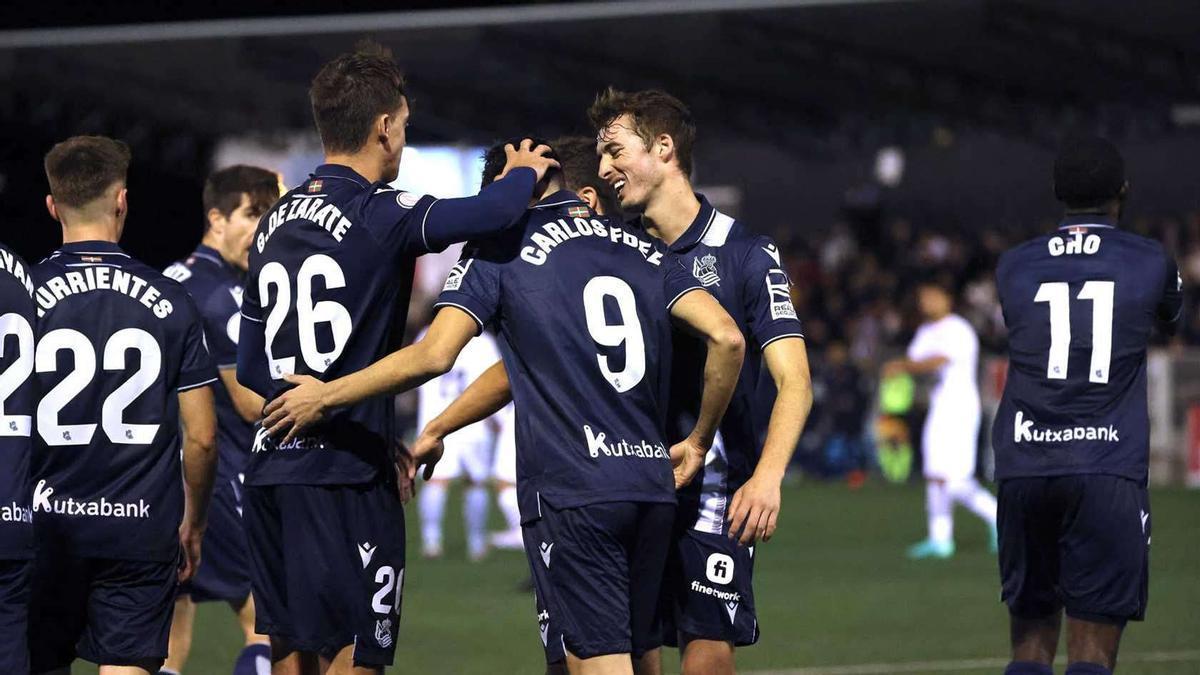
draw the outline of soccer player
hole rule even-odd
[[[451,481],[462,478],[466,483],[463,508],[466,531],[468,557],[473,561],[481,560],[487,554],[488,542],[486,529],[489,499],[486,483],[491,474],[502,419],[497,418],[458,430],[445,444],[445,452],[433,476],[418,494],[423,556],[436,559],[442,555],[442,525],[447,490]],[[500,356],[495,339],[485,331],[465,345],[449,372],[418,387],[417,419],[419,428],[442,411],[461,394],[468,384],[499,360]],[[423,331],[417,339],[425,337]]]
[[[926,480],[928,537],[907,549],[908,558],[950,558],[956,552],[953,537],[953,507],[955,502],[961,503],[982,518],[989,527],[991,551],[996,549],[996,498],[975,479],[976,459],[981,410],[977,379],[979,346],[977,335],[968,321],[953,312],[953,294],[938,282],[926,281],[917,288],[918,307],[923,319],[908,348],[906,358],[889,361],[882,369],[884,379],[904,373],[916,376],[929,375],[936,379],[929,396],[929,404],[922,435],[923,472]]]
[[[408,388],[448,369],[463,345],[488,324],[498,323],[505,369],[510,374],[517,419],[518,487],[527,553],[536,591],[539,626],[549,664],[565,663],[571,673],[632,673],[657,673],[661,640],[657,604],[675,500],[670,453],[681,459],[676,481],[683,482],[699,468],[734,387],[744,348],[740,332],[719,305],[643,232],[595,215],[576,195],[564,189],[560,171],[552,172],[519,229],[470,246],[447,280],[437,304],[441,308],[424,339],[365,370],[324,385],[310,378],[266,407],[266,425],[293,434],[329,410],[371,396]],[[665,438],[662,403],[667,393],[671,318],[704,338],[709,350],[703,368],[703,403],[691,435],[669,451]],[[484,171],[485,186],[499,173],[502,145],[489,150]],[[441,448],[433,443],[413,463],[435,463]]]
[[[756,643],[759,634],[752,587],[754,543],[770,539],[776,528],[781,498],[781,482],[812,404],[812,396],[805,345],[777,245],[770,238],[752,233],[745,225],[714,209],[689,183],[696,128],[688,109],[677,99],[660,91],[623,92],[610,89],[599,96],[588,113],[597,132],[601,176],[615,188],[621,209],[637,218],[646,231],[661,239],[735,320],[749,347],[734,396],[699,478],[681,493],[673,549],[666,580],[667,643],[683,648],[683,673],[734,673],[734,648]],[[699,408],[697,378],[704,355],[703,344],[677,331],[674,351],[668,432],[680,439]],[[758,400],[760,384],[776,387],[775,401]]]
[[[309,94],[326,161],[261,219],[251,248],[238,351],[238,381],[270,400],[290,385],[283,377],[299,372],[330,380],[363,368],[382,356],[403,331],[416,256],[471,238],[498,232],[516,223],[544,173],[556,163],[528,142],[506,149],[505,177],[471,198],[441,200],[392,189],[405,143],[409,111],[404,79],[389,52],[374,44],[327,62],[316,75]],[[259,632],[272,637],[272,656],[279,670],[329,668],[333,673],[380,671],[393,660],[404,573],[404,526],[393,456],[394,418],[391,401],[378,398],[346,407],[303,436],[280,443],[257,431],[247,467],[243,500]]]
[[[1160,243],[1117,228],[1127,188],[1122,157],[1111,143],[1097,137],[1079,136],[1064,141],[1054,162],[1054,193],[1067,209],[1058,229],[1012,248],[999,259],[996,284],[1009,334],[1010,369],[992,433],[999,490],[999,556],[1003,598],[1011,615],[1012,660],[1006,675],[1045,675],[1051,673],[1064,608],[1067,616],[1068,675],[1108,675],[1115,666],[1120,637],[1127,621],[1145,617],[1151,525],[1147,486],[1149,443],[1146,373],[1146,346],[1156,324],[1170,330],[1181,312],[1181,280],[1175,263]]]
[[[33,574],[29,629],[32,672],[67,673],[76,656],[98,664],[102,674],[153,673],[163,664],[178,582],[190,579],[198,566],[216,462],[215,417],[211,387],[217,376],[204,342],[202,319],[184,287],[127,255],[118,245],[128,210],[126,176],[131,154],[124,143],[100,136],[76,136],[53,146],[44,159],[50,190],[46,207],[62,227],[63,246],[33,269],[38,319],[34,377],[40,393],[32,465],[36,556]]]
[[[6,383],[0,403],[0,673],[29,673],[27,634],[30,561],[33,557],[31,486],[29,476],[32,418],[36,402],[36,391],[33,386],[35,313],[32,297],[33,283],[29,268],[22,258],[0,243],[0,378]]]
[[[223,601],[234,609],[246,640],[233,668],[234,675],[255,675],[257,663],[270,663],[269,639],[255,632],[254,602],[250,594],[250,576],[246,537],[242,524],[242,476],[253,438],[253,425],[260,417],[264,399],[236,381],[237,342],[240,324],[240,304],[252,237],[261,215],[274,205],[280,194],[278,175],[265,169],[241,165],[221,169],[208,176],[202,196],[206,222],[203,238],[196,250],[186,259],[167,268],[163,274],[180,282],[193,298],[203,319],[206,343],[218,367],[220,382],[214,387],[218,425],[218,460],[216,481],[205,540],[205,562],[192,580],[181,587],[172,623],[170,651],[162,673],[181,673],[190,649],[196,602]]]

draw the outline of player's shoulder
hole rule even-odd
[[[32,269],[24,258],[4,244],[0,242],[0,277],[5,277],[23,287],[30,296],[32,296],[34,284],[32,274]]]

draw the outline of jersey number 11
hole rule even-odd
[[[1085,281],[1077,297],[1081,300],[1089,300],[1093,302],[1092,336],[1092,347],[1089,374],[1089,382],[1107,385],[1111,358],[1113,313],[1115,281]],[[1071,338],[1070,307],[1070,291],[1067,282],[1047,282],[1040,285],[1034,301],[1048,303],[1050,314],[1050,344],[1047,371],[1047,379],[1066,379]]]

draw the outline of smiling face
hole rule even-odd
[[[614,188],[622,210],[637,213],[643,212],[657,189],[662,184],[667,164],[661,159],[664,155],[660,141],[654,141],[649,148],[642,136],[637,133],[632,116],[627,113],[619,116],[600,131],[597,141],[597,151],[600,156],[600,177]]]

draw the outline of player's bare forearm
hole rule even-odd
[[[178,393],[181,425],[183,433],[182,456],[184,476],[186,488],[185,521],[194,527],[202,530],[206,523],[217,463],[216,434],[216,416],[211,388],[206,386]]]
[[[745,339],[734,321],[708,292],[692,291],[680,298],[672,307],[672,317],[688,331],[701,337],[706,341],[707,351],[704,373],[704,386],[698,418],[689,438],[707,450],[712,444],[719,424],[730,402],[740,374],[745,350]]]
[[[219,376],[229,395],[239,416],[247,422],[253,423],[262,417],[264,398],[247,387],[243,386],[238,382],[235,369],[231,368],[219,369]]]
[[[781,339],[771,343],[763,350],[767,368],[775,382],[777,393],[770,417],[766,439],[755,473],[776,480],[781,480],[790,462],[811,409],[813,400],[811,380],[805,342],[799,337]]]
[[[919,360],[914,360],[906,358],[896,359],[885,364],[882,372],[885,377],[905,373],[918,376],[933,373],[939,370],[949,362],[949,357],[938,355]]]
[[[498,361],[481,375],[453,402],[440,414],[430,421],[422,432],[440,439],[465,427],[490,417],[512,401],[511,389],[506,370],[502,361]]]

